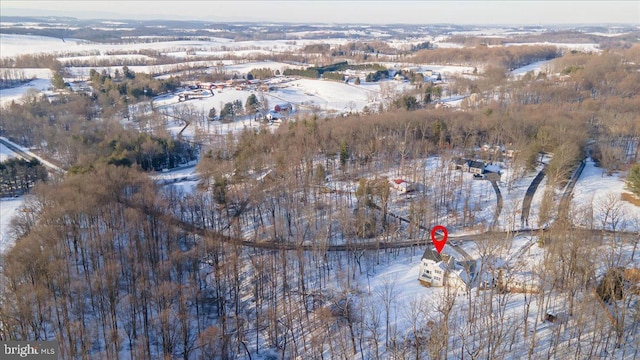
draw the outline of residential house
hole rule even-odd
[[[485,170],[485,166],[484,162],[472,160],[467,162],[467,164],[463,165],[462,170],[466,172],[469,172],[473,174],[483,174]]]
[[[453,170],[462,170],[463,166],[465,166],[467,163],[468,165],[469,160],[464,159],[460,158],[457,158],[450,163],[450,169]]]
[[[440,287],[444,285],[447,266],[441,254],[434,250],[429,248],[428,247],[425,251],[421,260],[421,266],[419,278],[420,282],[426,285]]]
[[[484,174],[486,166],[485,162],[466,159],[458,158],[450,163],[450,169],[455,170],[460,170],[474,174]]]
[[[435,249],[427,248],[421,260],[421,267],[418,280],[424,285],[438,287],[446,286],[465,289],[469,283],[467,274],[465,270],[456,265],[455,259],[451,256],[444,254],[439,254]]]
[[[406,193],[414,191],[414,187],[408,182],[402,179],[397,179],[393,181],[392,180],[391,184],[394,189],[401,193]]]

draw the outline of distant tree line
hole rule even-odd
[[[0,89],[11,88],[23,84],[29,81],[34,79],[32,78],[28,78],[22,69],[10,68],[0,68]]]
[[[273,78],[276,74],[273,69],[267,68],[261,68],[257,69],[253,69],[248,73],[247,78],[248,80],[257,79],[263,80],[266,79]],[[279,71],[276,73],[279,74]]]
[[[284,69],[284,75],[297,76],[305,77],[315,79],[322,77],[328,79],[342,81],[345,79],[345,73],[342,71],[349,70],[365,70],[370,69],[375,71],[371,77],[367,76],[368,81],[377,81],[382,78],[382,74],[386,74],[388,77],[388,71],[384,66],[377,64],[365,64],[351,65],[346,62],[341,62],[319,67],[309,67],[305,69]],[[371,80],[375,77],[378,80]]]
[[[385,69],[383,70],[378,70],[374,72],[370,73],[369,72],[365,78],[365,81],[370,82],[375,82],[389,77],[389,71]]]
[[[412,62],[424,64],[436,64],[441,63],[465,65],[482,64],[490,64],[508,69],[514,69],[531,63],[536,61],[553,59],[562,55],[562,51],[554,46],[511,46],[507,47],[482,47],[453,49],[447,48],[441,48],[429,50],[422,50],[417,52],[410,58]]]
[[[90,69],[89,77],[93,87],[100,93],[111,96],[116,92],[121,96],[127,96],[133,99],[139,99],[145,97],[152,97],[175,90],[180,84],[176,78],[171,77],[167,79],[159,80],[146,73],[135,73],[126,66],[124,66],[121,71],[116,69],[113,76],[105,71],[100,73],[94,69]]]

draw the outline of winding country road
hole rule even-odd
[[[559,216],[561,215],[565,216],[568,212],[570,202],[572,193],[578,180],[584,169],[586,164],[586,160],[582,160],[580,164],[574,172],[572,176],[566,186],[559,204],[558,212]]]
[[[497,183],[497,180],[494,179],[490,180],[490,181],[494,190],[496,194],[497,200],[497,205],[496,209],[492,223],[491,228],[494,228],[497,224],[500,215],[502,211],[503,205],[503,200],[502,195]]]
[[[1,143],[20,157],[26,160],[32,161],[30,160],[37,159],[45,167],[55,172],[61,173],[65,173],[65,170],[55,165],[50,162],[39,157],[32,153],[25,151],[16,144],[5,138],[0,137],[0,143]]]
[[[526,191],[525,196],[523,200],[521,216],[521,227],[524,228],[526,223],[528,228],[528,220],[530,212],[531,205],[533,197],[540,183],[546,174],[546,165],[544,165],[540,172],[536,176],[532,181]]]
[[[162,217],[162,219],[186,232],[205,237],[213,238],[227,243],[234,244],[245,247],[274,250],[330,251],[332,252],[339,251],[373,250],[405,248],[419,246],[426,246],[431,240],[419,239],[412,239],[404,241],[389,242],[377,241],[371,241],[363,243],[358,242],[343,244],[333,244],[319,243],[314,245],[303,243],[297,243],[274,241],[253,241],[221,234],[220,232],[209,229],[204,229],[170,215],[155,213],[153,214]],[[520,235],[536,235],[542,229],[529,229],[514,232],[500,231],[490,231],[480,234],[457,236],[453,235],[449,238],[456,239],[460,239],[466,241],[472,241],[490,238],[511,238]],[[615,231],[616,236],[627,239],[638,238],[638,232],[627,232]],[[601,236],[604,231],[597,229],[592,230],[586,229],[577,229],[574,231],[596,236]],[[612,231],[605,230],[604,233],[614,234]]]

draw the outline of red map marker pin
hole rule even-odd
[[[433,228],[431,232],[431,238],[434,245],[438,253],[440,254],[446,243],[448,235],[448,231],[447,231],[446,227],[439,225]],[[436,232],[440,232],[439,231],[443,233],[441,234],[436,234]]]

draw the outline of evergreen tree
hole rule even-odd
[[[232,104],[233,108],[233,114],[234,116],[242,113],[243,109],[242,102],[238,99],[236,100],[234,100]]]
[[[127,66],[123,66],[122,71],[123,74],[125,78],[130,79],[134,79],[135,77],[135,73],[128,68]]]
[[[233,103],[229,102],[227,103],[225,103],[225,104],[220,112],[220,118],[221,122],[223,120],[228,121],[232,120],[234,115],[235,115],[235,111]]]
[[[640,196],[640,164],[636,164],[631,167],[627,176],[626,183],[628,189],[636,195]]]
[[[358,78],[357,76],[354,82],[355,85],[360,85],[361,83],[359,76]]]
[[[215,120],[217,113],[217,112],[215,108],[216,107],[212,107],[209,111],[208,116],[209,120]]]
[[[258,110],[259,106],[259,102],[257,97],[255,94],[251,94],[247,99],[245,105],[245,110],[248,114],[252,114],[256,112]]]
[[[342,165],[345,165],[347,161],[350,157],[349,148],[346,142],[347,141],[342,140],[340,144],[340,161]]]
[[[62,89],[65,87],[65,83],[61,73],[58,71],[56,71],[53,76],[52,81],[52,85],[57,89]]]

